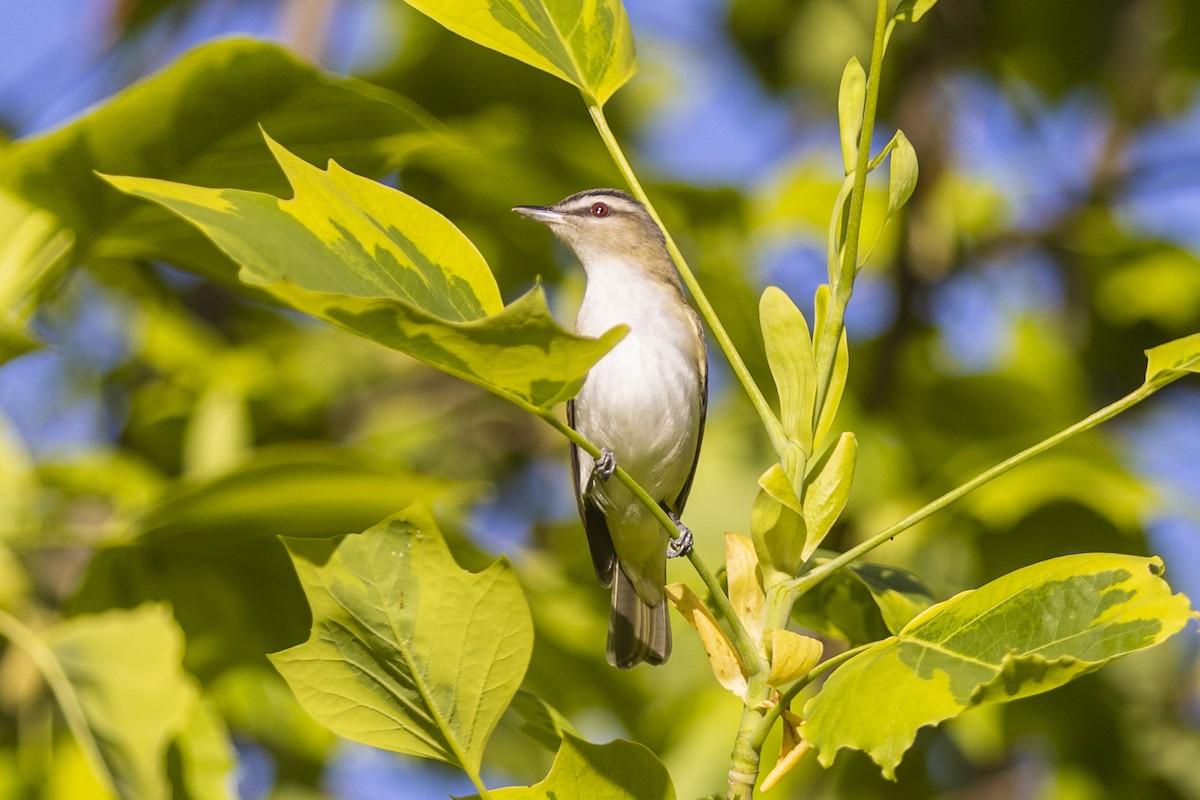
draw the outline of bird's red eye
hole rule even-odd
[[[610,212],[608,205],[602,202],[596,202],[590,208],[590,212],[594,217],[601,218],[608,216]]]

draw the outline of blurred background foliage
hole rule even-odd
[[[681,626],[669,665],[619,674],[601,658],[607,603],[591,572],[566,478],[565,443],[505,403],[401,357],[121,246],[79,245],[32,297],[29,333],[42,345],[0,366],[0,606],[35,627],[84,613],[165,600],[186,637],[183,660],[237,747],[236,786],[242,798],[433,798],[469,790],[458,776],[334,739],[301,713],[263,655],[305,639],[310,616],[277,535],[327,536],[365,529],[417,497],[431,505],[461,564],[476,570],[503,551],[516,563],[535,616],[538,637],[526,684],[595,741],[623,735],[647,744],[667,763],[683,799],[720,790],[739,707],[712,682],[699,643]],[[1141,383],[1145,348],[1200,330],[1200,7],[1193,0],[942,0],[920,25],[899,28],[885,65],[879,145],[902,127],[920,155],[921,180],[905,216],[883,232],[850,306],[851,378],[839,425],[859,435],[859,471],[850,505],[828,547],[851,545],[1022,447],[1058,430]],[[406,97],[429,113],[444,145],[404,156],[333,104],[271,105],[274,136],[320,126],[326,133],[302,155],[321,165],[330,156],[400,187],[447,215],[480,247],[510,300],[542,277],[560,319],[569,322],[583,286],[565,251],[507,209],[619,182],[575,92],[560,81],[453,36],[399,2],[380,0],[1,0],[0,21],[0,186],[23,203],[89,207],[118,200],[98,179],[79,196],[47,166],[36,186],[15,181],[22,146],[208,39],[236,32],[281,43],[301,59]],[[755,312],[762,287],[778,284],[805,310],[824,275],[824,227],[841,175],[835,115],[837,83],[847,57],[868,52],[872,3],[862,0],[627,0],[641,71],[610,103],[610,118],[761,385],[770,388]],[[1200,673],[1195,632],[1048,694],[971,714],[923,733],[891,785],[862,755],[843,753],[828,772],[806,763],[773,795],[836,798],[1200,798]],[[1004,477],[874,553],[872,559],[916,570],[943,599],[1032,561],[1090,549],[1163,554],[1174,587],[1200,598],[1200,388],[1186,380],[1111,425]],[[0,643],[0,798],[104,797],[28,662]],[[719,564],[725,530],[746,532],[756,478],[773,457],[744,398],[715,357],[709,427],[688,515],[706,560]],[[549,764],[506,717],[490,751],[491,784],[538,781]],[[258,125],[215,100],[203,123],[217,131]],[[182,154],[147,148],[145,175]],[[671,578],[689,580],[686,564],[673,564]],[[265,145],[248,160],[269,164]]]

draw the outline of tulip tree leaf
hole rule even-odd
[[[829,766],[840,747],[865,750],[889,779],[920,728],[954,717],[973,706],[1013,700],[1053,689],[1120,656],[1155,645],[1181,630],[1196,615],[1183,595],[1173,595],[1161,576],[1161,560],[1116,554],[1083,554],[1056,558],[1020,569],[973,591],[964,592],[919,614],[898,635],[879,642],[836,669],[820,692],[806,705],[803,737],[819,751],[821,763]]]
[[[283,188],[279,172],[261,137],[260,125],[309,160],[335,158],[350,170],[377,176],[395,170],[417,154],[444,149],[454,142],[424,111],[400,96],[363,82],[331,75],[300,61],[280,46],[246,39],[231,38],[198,46],[158,72],[104,101],[85,115],[50,133],[15,142],[0,150],[0,192],[24,206],[19,216],[42,215],[54,220],[48,236],[73,238],[75,261],[93,256],[162,260],[236,284],[229,262],[191,227],[159,208],[130,200],[105,185],[95,173],[154,176],[193,184],[271,191]],[[9,225],[21,225],[30,236],[33,224],[22,222],[0,197],[1,283],[8,287],[13,269],[21,270],[20,282],[42,291],[62,270],[43,270],[41,257],[13,265]]]
[[[460,36],[521,61],[565,80],[602,104],[633,75],[637,68],[633,39],[628,20],[620,0],[590,0],[582,3],[577,0],[405,0],[413,7]]]
[[[888,205],[887,214],[889,218],[899,211],[910,198],[916,186],[919,172],[917,157],[913,146],[902,131],[896,131],[889,161]]]
[[[833,369],[824,399],[818,398],[820,412],[814,437],[814,447],[820,447],[826,436],[830,433],[845,388],[849,366],[849,349],[845,327],[843,326],[835,355]],[[821,284],[814,295],[814,307],[815,329],[813,351],[819,353],[829,311],[830,301],[830,289],[828,284]]]
[[[591,800],[675,800],[677,795],[667,770],[651,751],[641,744],[624,740],[617,740],[600,745],[587,742],[568,734],[563,739],[550,771],[545,779],[530,787],[513,787],[489,790],[488,795],[496,800],[566,800],[570,798],[587,798]],[[478,794],[462,800],[479,800]]]
[[[267,139],[295,192],[292,200],[236,189],[213,189],[144,178],[108,177],[120,190],[159,203],[195,225],[242,268],[242,281],[261,287],[296,308],[505,396],[546,408],[569,398],[579,389],[590,367],[623,336],[623,329],[613,329],[597,340],[579,337],[561,328],[551,317],[539,288],[504,308],[494,279],[480,253],[449,220],[405,194],[331,165],[322,171]]]
[[[341,736],[391,751],[443,761],[477,774],[485,745],[520,684],[533,651],[532,617],[510,564],[503,558],[476,575],[459,569],[428,513],[413,506],[365,532],[326,539],[284,539],[313,612],[313,628],[307,642],[270,656],[304,708],[319,721]]]
[[[70,687],[116,794],[123,800],[164,800],[172,795],[167,773],[167,748],[177,739],[181,744],[185,779],[192,788],[207,787],[206,797],[228,796],[214,787],[222,786],[230,764],[228,745],[214,719],[201,722],[197,686],[181,667],[183,636],[164,605],[145,605],[133,610],[118,610],[76,617],[55,626],[46,633],[46,641]]]
[[[1146,377],[1147,384],[1177,378],[1180,374],[1200,372],[1200,332],[1186,337],[1169,342],[1146,351],[1148,362]]]
[[[781,424],[789,440],[796,442],[807,457],[812,451],[813,420],[816,389],[816,370],[809,329],[803,315],[787,295],[779,287],[768,286],[760,298],[760,320],[767,357],[780,397]]]
[[[844,169],[847,175],[856,169],[859,143],[866,96],[866,72],[856,57],[851,57],[844,69],[839,90],[838,105],[839,128]]]
[[[896,19],[914,23],[918,21],[936,4],[937,0],[900,0],[895,9],[893,16]]]
[[[833,574],[814,589],[804,594],[792,608],[791,618],[797,624],[831,638],[841,639],[854,646],[873,642],[898,632],[916,615],[934,603],[935,599],[931,591],[916,574],[899,568],[865,562],[857,562]],[[819,554],[812,563],[817,566],[830,560]]]
[[[838,440],[834,447],[815,464],[803,505],[806,531],[806,541],[802,554],[802,560],[810,557],[830,530],[846,505],[853,480],[857,454],[857,441],[853,433],[845,432]]]

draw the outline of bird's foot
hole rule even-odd
[[[594,469],[593,474],[599,477],[603,481],[609,480],[612,476],[617,466],[616,457],[613,451],[607,448],[602,448],[600,457],[594,459]]]
[[[689,528],[683,524],[674,512],[668,511],[668,515],[676,527],[679,533],[678,537],[674,538],[669,542],[666,555],[668,559],[686,556],[692,551],[693,545],[693,535]]]

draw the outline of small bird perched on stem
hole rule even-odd
[[[707,365],[705,344],[699,318],[686,301],[676,268],[666,248],[663,233],[641,203],[625,193],[610,188],[577,193],[551,206],[517,206],[513,211],[544,223],[577,255],[588,282],[575,326],[579,334],[596,337],[620,323],[629,326],[629,334],[592,368],[581,391],[567,406],[568,424],[601,449],[602,457],[593,459],[572,443],[570,450],[575,494],[599,581],[612,592],[607,657],[611,665],[628,669],[642,662],[659,665],[670,655],[671,639],[664,589],[667,557],[690,552],[692,534],[679,520],[692,483],[701,444],[707,404]],[[610,480],[617,463],[658,502],[680,529],[673,541],[656,517],[618,480]]]

